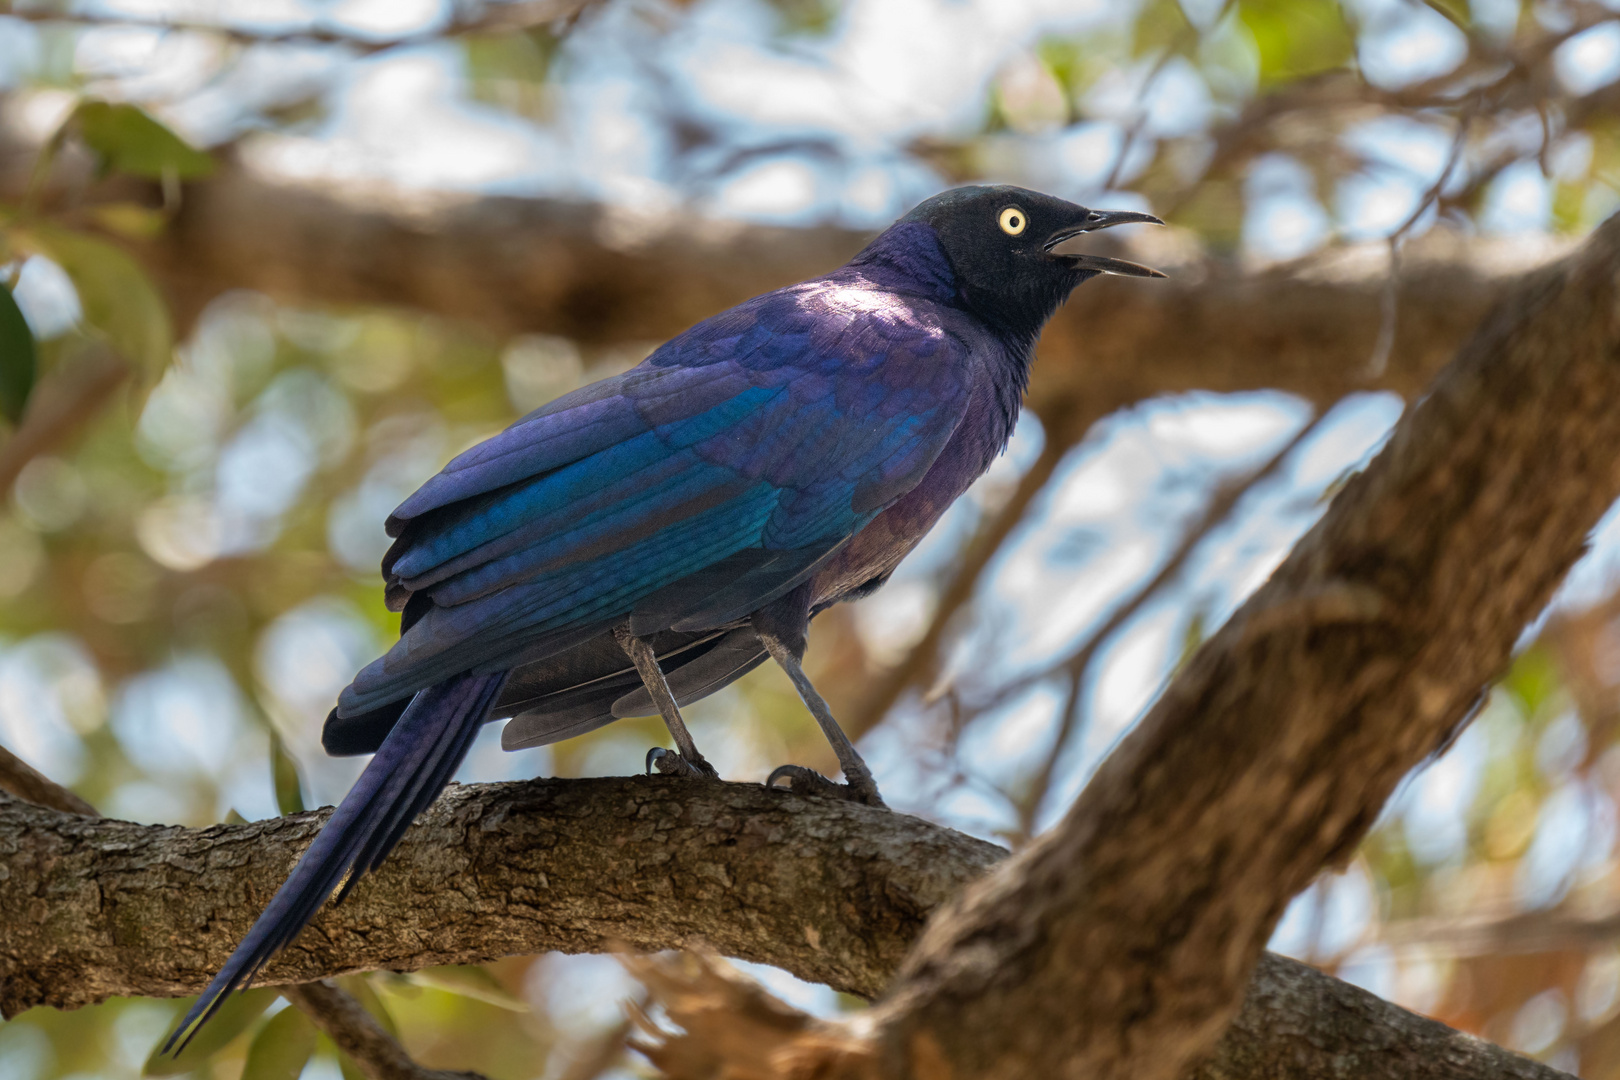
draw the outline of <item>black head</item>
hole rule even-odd
[[[1045,322],[1078,284],[1100,273],[1145,277],[1164,277],[1159,272],[1137,264],[1101,256],[1055,251],[1062,243],[1082,234],[1129,222],[1163,223],[1145,212],[1095,210],[1023,188],[1004,186],[962,186],[922,202],[901,221],[925,223],[933,228],[954,270],[963,298],[977,315],[1006,332],[1033,342]]]

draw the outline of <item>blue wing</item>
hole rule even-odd
[[[926,314],[899,303],[874,309],[869,291],[841,309],[837,291],[815,283],[761,297],[690,329],[633,370],[560,399],[457,458],[397,509],[387,525],[397,540],[384,561],[391,607],[410,605],[409,627],[389,653],[364,669],[339,700],[340,715],[362,713],[466,670],[494,671],[567,647],[628,616],[637,633],[703,629],[738,620],[801,582],[844,542],[921,478],[960,422],[969,397],[973,360],[964,344]]]

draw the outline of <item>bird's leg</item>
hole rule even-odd
[[[774,770],[766,781],[767,787],[774,787],[779,777],[789,778],[788,788],[798,794],[823,794],[880,807],[885,806],[871,772],[832,714],[830,708],[803,671],[799,658],[778,636],[758,626],[756,621],[756,629],[768,652],[793,682],[801,698],[818,723],[838,758],[847,784],[840,785],[804,766],[784,765]]]
[[[657,660],[656,654],[647,641],[632,634],[625,623],[614,628],[615,638],[632,662],[656,705],[678,748],[678,753],[656,747],[649,751],[647,758],[648,773],[655,767],[660,773],[699,777],[718,778],[718,774],[697,749]]]

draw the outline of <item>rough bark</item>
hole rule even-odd
[[[31,803],[70,814],[96,816],[96,811],[90,804],[75,793],[55,783],[0,745],[0,792],[5,792]]]
[[[1286,958],[1265,953],[1251,977],[1241,1011],[1220,1040],[1211,1058],[1193,1072],[1192,1080],[1414,1080],[1547,1080],[1568,1075],[1427,1018],[1395,1009],[1377,996]]]
[[[1517,637],[1584,549],[1587,533],[1620,493],[1620,301],[1620,221],[1610,221],[1571,260],[1526,278],[1487,320],[1423,400],[1405,414],[1383,452],[1344,491],[1270,579],[1199,652],[1091,782],[1063,821],[932,921],[883,1005],[869,1018],[863,1057],[845,1052],[826,1075],[1174,1078],[1208,1052],[1238,1009],[1250,972],[1289,897],[1355,848],[1398,780],[1456,731],[1506,662]]]
[[[289,952],[270,966],[263,981],[279,985],[383,967],[401,970],[547,949],[598,950],[614,939],[654,950],[702,943],[871,995],[887,983],[928,913],[1007,854],[1002,849],[904,815],[741,785],[634,778],[457,786],[418,822],[382,871],[337,908],[328,908]],[[199,992],[327,815],[327,810],[249,824],[190,829],[71,817],[0,798],[0,1002],[6,1016],[40,1003],[72,1008],[117,995],[172,996]],[[1456,1032],[1289,960],[1267,956],[1255,975],[1242,1013],[1199,1080],[1344,1076],[1553,1080],[1564,1075]]]
[[[716,785],[638,777],[469,787],[451,786],[379,872],[342,905],[328,908],[260,980],[270,984],[302,982],[358,970],[475,962],[517,953],[603,951],[614,940],[653,950],[703,943],[731,955],[783,966],[810,980],[871,996],[885,985],[930,912],[1003,853],[999,848],[906,816],[767,792],[759,785]],[[73,1008],[115,995],[177,996],[196,993],[224,961],[327,816],[325,812],[199,830],[63,817],[15,802],[0,804],[0,1012],[9,1015],[38,1004]]]

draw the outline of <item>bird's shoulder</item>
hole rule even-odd
[[[952,380],[968,375],[995,346],[988,332],[964,310],[939,298],[882,285],[848,269],[763,294],[707,319],[667,342],[650,356],[646,364],[653,369],[729,364],[748,372],[792,374],[799,372],[856,377],[883,371],[892,375],[907,367]]]

